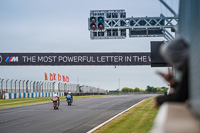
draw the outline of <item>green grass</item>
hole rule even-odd
[[[153,125],[153,122],[157,113],[158,109],[153,107],[153,104],[154,98],[150,98],[137,105],[128,111],[124,113],[115,119],[105,125],[94,132],[95,133],[149,133]]]
[[[0,109],[5,108],[16,107],[20,106],[31,105],[45,103],[51,102],[51,98],[53,97],[42,97],[40,98],[28,98],[14,99],[0,100]],[[88,95],[86,96],[74,96],[74,100],[77,99],[92,98],[96,97],[100,97],[111,96],[109,95]],[[60,98],[61,102],[62,101],[67,99],[63,96],[61,97]]]

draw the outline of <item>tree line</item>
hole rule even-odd
[[[137,87],[133,89],[133,88],[126,87],[122,88],[121,92],[142,92],[145,93],[143,92],[150,93],[162,93],[166,92],[168,88],[164,87],[159,87],[147,86],[145,90],[141,89]]]

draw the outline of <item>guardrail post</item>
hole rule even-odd
[[[39,82],[37,82],[36,85],[36,92],[39,92]]]
[[[55,83],[57,82],[53,82],[53,93],[55,90]]]
[[[46,92],[46,81],[44,84],[44,92]]]
[[[33,92],[35,92],[36,88],[35,90],[35,85],[36,81],[34,81],[33,84]]]
[[[52,90],[52,82],[50,82],[50,93]]]
[[[29,80],[27,80],[26,83],[26,92],[28,93],[29,92],[28,89],[28,84]]]
[[[24,84],[25,80],[23,80],[23,94],[24,92]]]
[[[49,82],[47,82],[47,92],[49,92]]]
[[[44,90],[44,82],[41,83],[41,88],[42,92],[44,92],[43,88]]]
[[[60,89],[60,81],[58,84],[58,93]]]
[[[11,83],[11,94],[13,92],[12,87],[12,83],[13,79],[12,78],[10,85]]]
[[[16,84],[17,80],[15,80],[15,94],[16,92]]]
[[[40,81],[39,88],[40,92],[42,92],[42,81]]]
[[[32,86],[32,82],[34,81],[30,81],[30,92],[33,92]],[[31,91],[31,89],[32,89],[32,90]]]
[[[21,92],[20,89],[20,82],[23,80],[19,80],[19,94]]]
[[[6,80],[6,92],[8,92],[7,83],[9,80],[10,79]]]
[[[3,80],[5,79],[1,79],[1,89],[3,93]]]

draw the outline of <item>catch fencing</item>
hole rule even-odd
[[[55,93],[59,94],[58,95],[62,96],[66,95],[67,92],[71,92],[75,95],[94,94],[105,94],[106,92],[105,90],[98,88],[90,86],[84,85],[75,84],[56,82],[35,81],[26,80],[22,80],[4,79],[0,79],[0,98],[3,99],[23,98],[44,97],[50,97]]]

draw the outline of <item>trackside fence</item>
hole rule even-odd
[[[56,93],[60,96],[63,96],[67,94],[67,92],[71,92],[75,95],[81,95],[102,94],[106,94],[106,91],[102,89],[85,85],[73,84],[65,83],[57,82],[59,83],[53,82],[38,81],[22,80],[4,79],[0,79],[0,99],[6,99],[25,98],[44,97],[52,97],[54,93]]]

